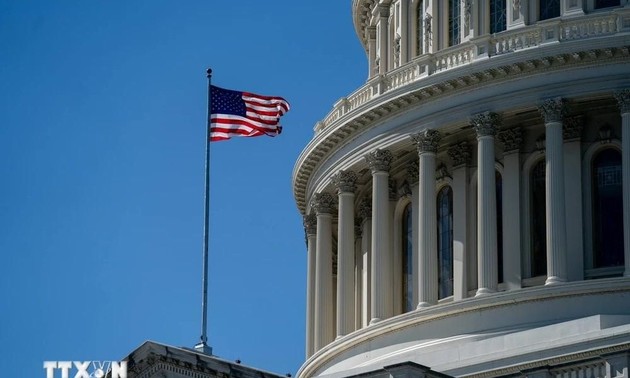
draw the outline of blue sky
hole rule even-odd
[[[293,108],[282,120],[285,132],[279,137],[240,138],[212,144],[210,237],[209,342],[218,356],[275,372],[295,374],[303,361],[306,254],[301,219],[292,196],[291,173],[297,156],[312,137],[314,124],[325,116],[334,102],[363,84],[367,72],[365,55],[353,31],[349,1],[210,1],[0,0],[0,257],[0,370],[2,376],[44,377],[43,360],[119,360],[147,339],[176,346],[194,346],[200,335],[201,270],[207,66],[214,70],[213,85],[287,98]]]

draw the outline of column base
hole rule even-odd
[[[369,325],[373,325],[380,322],[382,320],[379,318],[374,318],[370,320]]]
[[[418,310],[433,306],[432,305],[432,304],[428,302],[420,302],[417,307],[416,309]]]
[[[491,294],[496,293],[496,290],[495,290],[488,288],[479,288],[476,292],[475,297],[477,297]]]
[[[552,285],[559,284],[567,282],[567,280],[556,276],[551,276],[547,278],[545,282],[545,285]]]

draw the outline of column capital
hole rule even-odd
[[[342,170],[335,174],[332,178],[332,183],[336,188],[338,194],[345,193],[355,193],[356,189],[357,174],[353,171],[346,171]]]
[[[569,117],[564,120],[563,125],[563,139],[565,140],[580,139],[582,134],[583,126],[584,121],[582,116],[575,116],[573,117]]]
[[[388,172],[390,170],[393,157],[392,153],[388,150],[377,149],[369,153],[365,157],[365,158],[373,174],[380,171]]]
[[[464,141],[452,146],[448,151],[448,155],[449,155],[453,162],[453,167],[456,167],[464,165],[468,165],[471,159],[471,148],[468,142]]]
[[[556,122],[562,122],[563,118],[566,113],[566,100],[560,97],[555,98],[544,100],[544,101],[538,105],[538,109],[541,114],[543,118],[545,123]]]
[[[304,216],[303,217],[303,225],[307,236],[309,236],[316,235],[317,223],[317,219],[315,214],[309,214]]]
[[[383,4],[379,4],[373,9],[373,14],[377,16],[382,18],[386,18],[389,17],[390,11],[390,6],[388,5]]]
[[[332,194],[325,192],[320,193],[315,193],[312,201],[311,206],[315,211],[317,215],[324,214],[332,214],[335,206],[335,199]]]
[[[492,112],[484,112],[473,115],[470,119],[470,122],[473,127],[474,128],[478,138],[485,136],[495,136],[497,128],[501,122],[501,117],[499,114]]]
[[[620,110],[622,114],[625,113],[630,113],[630,89],[622,89],[624,90],[615,91],[614,96],[617,101]]]
[[[497,135],[497,139],[504,145],[504,152],[518,152],[522,144],[522,128],[518,127],[508,129],[499,131]]]
[[[430,152],[435,153],[437,152],[438,144],[441,138],[440,134],[437,130],[431,129],[426,129],[418,133],[410,136],[413,142],[416,146],[419,154]]]
[[[371,199],[367,198],[366,198],[359,204],[358,209],[358,215],[363,219],[371,218],[372,216],[372,208]]]

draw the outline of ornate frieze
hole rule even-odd
[[[471,124],[475,130],[477,137],[490,136],[494,136],[496,133],[496,131],[501,122],[501,117],[499,114],[492,112],[485,112],[473,115],[470,120]]]
[[[497,135],[497,139],[503,144],[504,148],[504,152],[517,152],[520,148],[522,144],[522,130],[519,126],[514,128],[508,129],[500,131]]]
[[[556,97],[558,98],[548,99],[542,102],[538,107],[539,110],[543,118],[545,123],[556,122],[562,122],[563,118],[566,113],[566,101],[560,97]]]
[[[577,139],[581,138],[583,127],[583,116],[575,116],[573,117],[569,117],[564,120],[563,127],[563,140],[570,140]]]
[[[461,142],[451,147],[448,151],[448,154],[453,162],[453,167],[457,167],[463,165],[468,165],[471,159],[472,154],[471,153],[471,149],[470,145],[466,142]]]
[[[615,91],[614,96],[617,101],[620,110],[622,114],[625,113],[630,113],[630,89],[625,89],[623,90]]]
[[[418,150],[418,153],[423,153],[428,152],[437,153],[438,144],[441,138],[440,134],[437,130],[431,129],[426,129],[421,132],[416,134],[411,135],[411,138]]]
[[[377,172],[382,171],[388,172],[390,170],[393,157],[392,153],[388,150],[377,149],[377,150],[371,152],[365,156],[366,161],[373,174]]]
[[[371,218],[372,214],[372,203],[371,199],[367,198],[366,198],[359,204],[357,213],[360,217],[364,219]]]
[[[314,235],[316,234],[317,224],[317,219],[315,214],[308,214],[303,217],[303,223],[306,235]]]
[[[356,189],[357,174],[352,171],[346,171],[342,170],[331,178],[332,184],[336,187],[338,194],[346,192],[350,193],[354,193]]]
[[[332,194],[325,192],[321,193],[315,193],[312,201],[311,206],[316,213],[317,214],[332,214],[334,210],[336,201],[335,202],[335,198]]]

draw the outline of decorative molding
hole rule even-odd
[[[513,12],[516,14],[520,13],[521,6],[520,1],[520,0],[513,0]]]
[[[357,212],[360,217],[364,220],[372,217],[372,202],[370,198],[366,198],[362,200],[358,207],[358,211]]]
[[[465,30],[469,30],[470,26],[471,13],[472,7],[472,1],[470,0],[464,0],[464,22]]]
[[[411,162],[406,166],[407,176],[407,181],[410,183],[417,183],[419,180],[419,164],[418,160],[415,160]]]
[[[332,214],[334,210],[336,201],[333,195],[324,191],[323,193],[315,193],[312,200],[311,207],[315,211],[317,215],[324,214]]]
[[[393,157],[392,153],[388,150],[378,149],[369,153],[364,157],[373,174],[377,172],[382,171],[388,172],[390,170]]]
[[[463,141],[453,146],[448,150],[448,154],[453,162],[453,167],[458,167],[464,165],[468,165],[470,162],[472,154],[471,153],[471,148],[468,142]]]
[[[515,127],[513,128],[507,129],[499,131],[497,135],[497,139],[504,145],[504,152],[518,152],[522,144],[522,129],[519,127]]]
[[[303,217],[303,224],[305,232],[307,236],[316,234],[317,227],[317,219],[315,214],[309,214],[304,216]]]
[[[431,45],[432,35],[432,18],[431,14],[427,13],[425,14],[424,23],[424,36],[425,40],[424,42],[425,50],[429,46]]]
[[[492,112],[484,112],[473,115],[470,119],[471,124],[475,130],[478,138],[486,136],[494,136],[498,127],[500,126],[501,121],[501,117],[499,114]]]
[[[584,121],[583,116],[575,116],[571,117],[568,117],[564,120],[563,125],[563,136],[564,140],[573,140],[580,139],[582,134],[583,127]]]
[[[543,118],[545,123],[556,122],[562,122],[564,117],[566,113],[566,101],[560,97],[556,97],[558,98],[548,99],[543,101],[538,107],[540,113]]]
[[[355,193],[356,189],[357,174],[353,171],[347,171],[341,170],[336,174],[332,177],[331,181],[336,188],[338,194],[345,193]]]
[[[416,146],[419,154],[430,152],[431,153],[436,153],[438,148],[438,144],[441,138],[441,134],[437,130],[431,129],[426,129],[421,132],[410,136],[413,142]]]
[[[619,109],[622,114],[626,113],[630,113],[630,89],[622,89],[624,90],[615,91],[614,96],[617,101]]]

